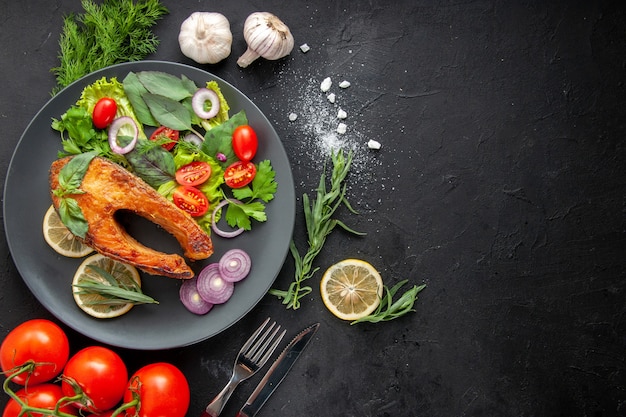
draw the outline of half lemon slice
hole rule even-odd
[[[79,258],[87,255],[93,252],[92,248],[86,245],[78,238],[68,230],[61,220],[58,214],[51,204],[44,216],[43,223],[43,235],[46,242],[58,253],[66,257]]]
[[[327,269],[321,280],[320,289],[323,302],[330,312],[341,319],[353,321],[371,314],[378,306],[383,293],[383,282],[379,272],[370,264],[360,259],[347,259],[333,265]]]
[[[72,289],[74,298],[78,306],[89,315],[98,318],[110,318],[117,317],[128,312],[135,305],[131,302],[126,303],[120,300],[113,300],[109,297],[93,292],[80,286],[92,283],[106,285],[111,285],[107,279],[100,273],[99,269],[104,271],[114,278],[118,282],[120,286],[126,286],[141,285],[140,276],[136,268],[118,261],[111,259],[100,254],[95,254],[84,260],[75,273],[72,284]]]

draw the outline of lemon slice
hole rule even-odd
[[[370,264],[364,261],[356,259],[347,259],[330,266],[322,277],[320,289],[323,302],[330,312],[339,318],[345,320],[356,320],[370,314],[378,307],[383,291],[383,281],[377,270]]]
[[[109,284],[106,278],[101,275],[94,269],[89,266],[95,266],[100,268],[109,273],[122,284],[128,285],[132,285],[132,279],[137,285],[141,285],[139,273],[135,267],[111,259],[100,254],[95,254],[84,260],[75,273],[72,284],[73,295],[76,302],[79,307],[88,314],[97,318],[110,318],[117,317],[126,313],[133,307],[133,303],[123,303],[101,304],[108,299],[101,295],[94,293],[89,293],[84,289],[75,286],[92,280],[104,284]]]
[[[43,220],[43,235],[46,242],[58,253],[67,257],[78,258],[85,256],[92,252],[92,248],[86,245],[78,238],[68,230],[61,220],[52,204],[48,209]]]

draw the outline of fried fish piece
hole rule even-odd
[[[214,251],[210,236],[202,230],[190,215],[165,198],[141,179],[119,165],[105,158],[96,157],[91,162],[82,181],[80,188],[85,193],[71,195],[77,202],[89,226],[84,242],[103,255],[134,266],[150,274],[182,279],[193,278],[194,272],[179,254],[167,254],[147,247],[133,238],[115,218],[115,213],[120,210],[126,210],[143,217],[160,226],[175,237],[183,249],[185,256],[191,260],[201,260],[210,257]],[[58,211],[60,199],[52,192],[59,187],[59,173],[72,157],[66,157],[53,162],[50,169],[49,180],[53,204]]]

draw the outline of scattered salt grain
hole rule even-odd
[[[329,102],[334,104],[336,100],[336,97],[334,93],[329,93],[331,94],[328,94],[327,98]]]
[[[345,119],[347,118],[347,114],[344,110],[340,108],[338,111],[337,116],[338,119]]]
[[[367,143],[368,148],[377,150],[381,148],[381,144],[378,142],[374,140],[370,139]]]
[[[320,86],[322,92],[326,92],[329,91],[332,85],[332,81],[330,77],[326,77],[322,82]]]
[[[298,116],[297,115],[296,113],[290,113],[288,117],[291,122],[292,120],[292,122],[296,120]]]
[[[339,85],[340,88],[344,89],[350,87],[351,83],[349,81],[343,80],[345,81],[342,81]]]
[[[347,125],[343,123],[339,123],[336,130],[338,134],[345,134],[347,130]]]
[[[310,48],[307,43],[300,45],[300,50],[304,53],[308,52],[310,49]]]

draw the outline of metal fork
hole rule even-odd
[[[235,361],[232,375],[228,383],[206,408],[200,417],[215,417],[219,416],[229,398],[239,383],[249,378],[262,368],[279,344],[286,332],[284,329],[279,335],[280,326],[273,322],[263,333],[263,331],[270,320],[269,316],[254,333],[250,337],[245,343],[240,350]]]

